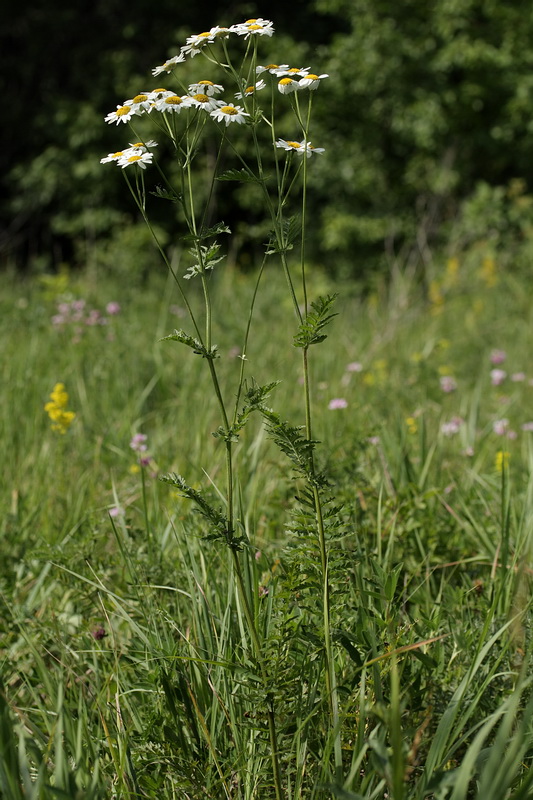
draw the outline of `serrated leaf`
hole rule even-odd
[[[172,190],[168,190],[160,185],[159,184],[151,194],[161,199],[165,199],[175,203],[182,203],[182,196]]]
[[[216,180],[225,181],[256,182],[257,183],[261,182],[260,179],[244,168],[239,170],[237,169],[231,169],[226,171],[218,176]]]

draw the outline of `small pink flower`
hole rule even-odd
[[[521,382],[525,381],[526,377],[525,373],[521,372],[516,372],[518,373],[513,373],[511,376],[511,381],[516,382]]]
[[[101,625],[94,630],[90,633],[95,640],[99,641],[106,637],[107,635],[106,631],[105,630]]]
[[[111,315],[111,316],[119,314],[121,311],[121,307],[119,303],[114,301],[110,301],[106,306],[106,310],[107,314]]]
[[[350,362],[346,367],[346,371],[360,373],[363,369],[363,365],[359,362]]]
[[[501,436],[507,435],[509,428],[509,420],[505,418],[498,420],[494,421],[493,426],[493,432],[498,435]]]
[[[147,445],[145,444],[147,437],[145,434],[137,433],[132,438],[130,442],[130,448],[137,452],[145,452],[147,449]]]
[[[509,430],[506,435],[509,440],[514,440],[516,439],[518,435],[516,431],[512,430]]]
[[[328,405],[328,409],[332,410],[341,409],[347,408],[348,404],[344,398],[335,398],[330,401]]]
[[[446,436],[451,436],[457,434],[464,423],[464,421],[461,417],[455,416],[449,421],[441,424],[440,431]]]
[[[506,378],[507,374],[504,370],[498,369],[494,369],[490,371],[491,382],[493,386],[498,386],[502,384]]]
[[[457,383],[454,377],[449,375],[440,377],[440,388],[446,393],[451,393],[457,389]]]
[[[490,358],[491,363],[495,365],[502,364],[506,359],[507,355],[505,351],[500,349],[495,349],[491,351]]]
[[[377,446],[380,442],[380,437],[378,436],[371,436],[373,437],[369,437],[367,441],[371,444],[375,446]]]
[[[124,510],[119,506],[115,506],[110,508],[108,512],[109,514],[112,518],[116,518],[124,515]]]

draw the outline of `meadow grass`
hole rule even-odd
[[[193,488],[208,485],[214,502],[223,505],[224,446],[211,435],[219,421],[201,359],[161,338],[181,325],[182,308],[176,288],[156,268],[143,285],[94,272],[25,283],[13,277],[0,300],[4,373],[0,428],[5,455],[2,479],[0,789],[4,798],[275,798],[267,718],[274,707],[282,788],[284,798],[515,799],[532,797],[530,596],[532,499],[531,470],[531,310],[521,285],[469,252],[456,262],[438,258],[426,292],[402,273],[370,296],[345,285],[326,347],[317,348],[313,363],[315,435],[322,443],[319,459],[331,487],[325,503],[328,531],[332,639],[341,713],[336,731],[331,728],[324,688],[324,646],[318,545],[306,529],[305,510],[295,511],[293,496],[304,491],[259,418],[248,425],[235,448],[239,464],[235,510],[247,540],[239,557],[248,611],[235,582],[235,561],[181,494],[157,478],[179,470]],[[291,310],[280,270],[269,267],[256,303],[257,330],[247,352],[247,375],[262,384],[282,378],[268,401],[294,424],[301,424],[301,360],[286,339]],[[255,278],[228,269],[212,277],[222,387],[237,376],[246,322],[231,310],[248,305]],[[64,434],[53,431],[44,407],[56,383],[64,383],[75,419]],[[247,619],[250,610],[268,669],[268,699],[258,672]],[[318,270],[310,279],[310,296],[335,290],[334,283]],[[342,741],[342,775],[330,768],[336,741]],[[135,434],[146,435],[145,453],[130,447]],[[78,319],[73,319],[72,301],[86,301]]]

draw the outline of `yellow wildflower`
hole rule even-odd
[[[407,417],[405,421],[408,429],[409,434],[413,434],[417,433],[418,429],[417,421],[416,421],[415,417],[411,416]]]
[[[501,450],[496,453],[494,466],[497,472],[502,473],[504,469],[508,469],[510,453],[507,451],[501,451]]]
[[[65,410],[68,404],[68,394],[63,383],[57,383],[50,395],[50,401],[45,404],[44,409],[52,422],[51,429],[61,434],[65,434],[76,415],[74,412]]]

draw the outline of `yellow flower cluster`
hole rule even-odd
[[[44,408],[52,422],[51,429],[61,434],[65,434],[76,415],[74,412],[66,410],[68,402],[68,394],[63,383],[57,383],[50,395],[50,401],[45,404]]]

